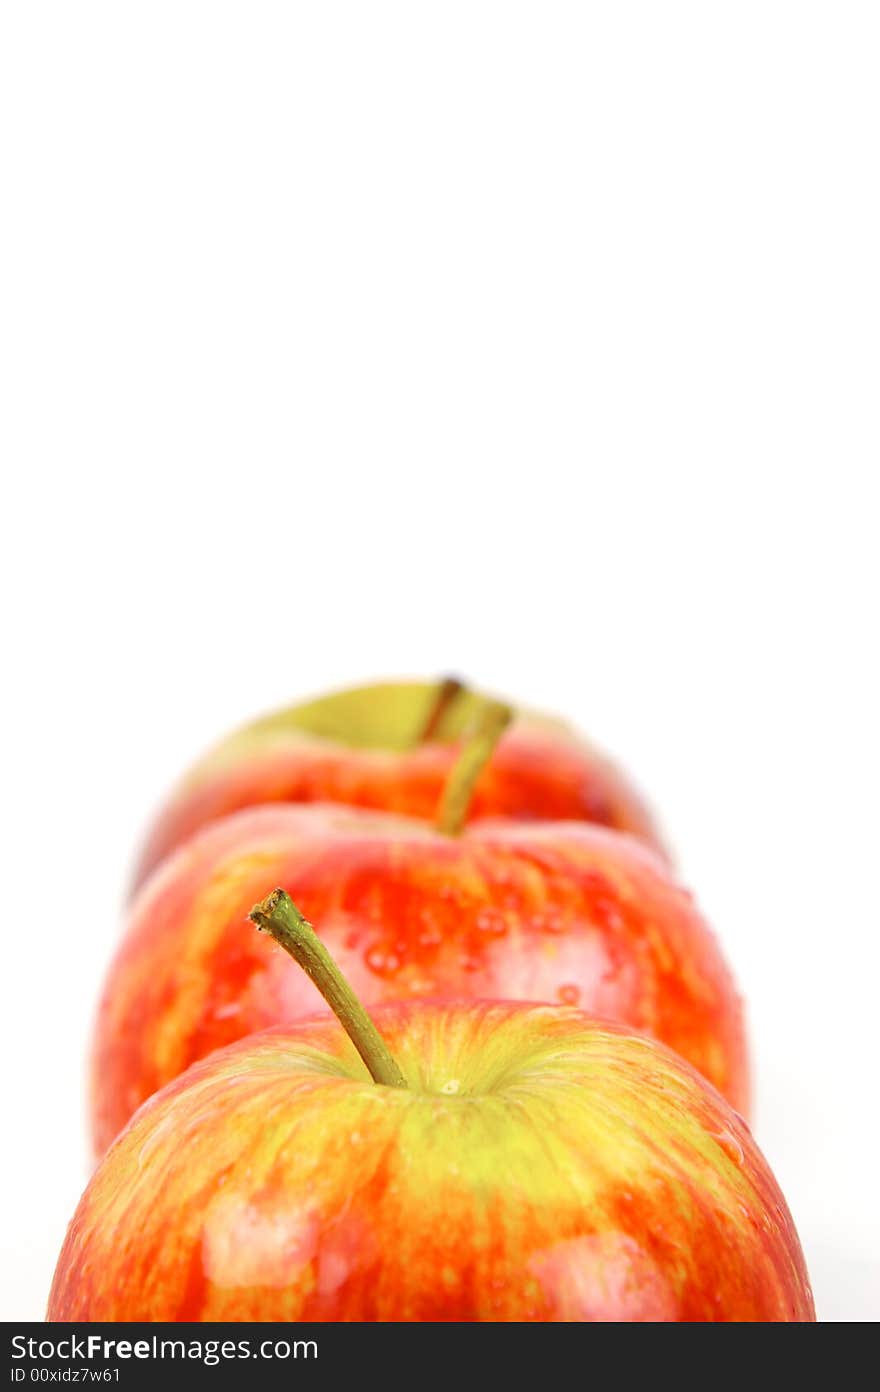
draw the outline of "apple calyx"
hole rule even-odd
[[[302,967],[336,1015],[361,1057],[375,1083],[392,1087],[407,1088],[406,1080],[373,1022],[312,926],[301,913],[283,888],[277,888],[252,909],[248,917],[260,931],[266,931]]]
[[[502,734],[513,719],[513,708],[499,701],[487,701],[480,712],[476,725],[449,774],[443,789],[435,822],[436,829],[443,834],[457,836],[463,828],[478,778],[491,757]]]
[[[465,682],[454,676],[446,676],[439,681],[433,703],[417,740],[418,744],[429,742],[438,738],[446,714],[459,695],[466,690]]]

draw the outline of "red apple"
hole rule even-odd
[[[267,802],[331,801],[379,808],[433,820],[445,782],[458,755],[460,743],[487,699],[448,683],[403,682],[347,690],[268,716],[225,740],[190,772],[148,834],[136,875],[137,884],[168,853],[204,824],[232,811]],[[629,831],[662,850],[652,819],[637,792],[607,759],[558,721],[520,711],[504,735],[476,787],[470,810],[471,818],[499,815],[533,819],[578,819]]]
[[[742,1111],[747,1108],[747,1061],[740,1003],[717,944],[688,894],[678,887],[657,855],[632,837],[585,823],[521,822],[491,818],[468,824],[459,837],[442,834],[421,820],[336,805],[272,805],[239,813],[207,826],[163,864],[132,904],[127,931],[106,981],[96,1029],[91,1085],[94,1141],[99,1154],[141,1102],[200,1057],[255,1030],[295,1020],[314,1009],[310,986],[274,949],[242,926],[251,904],[278,883],[284,885],[309,915],[366,1004],[419,996],[525,999],[570,1003],[661,1038],[696,1066]]]
[[[341,979],[326,980],[326,953],[315,938],[296,953],[346,1024],[322,1017],[245,1039],[198,1063],[142,1107],[104,1158],[79,1204],[61,1253],[48,1305],[49,1320],[520,1321],[812,1321],[816,1317],[800,1245],[782,1195],[743,1121],[693,1069],[661,1044],[591,1020],[575,1008],[514,1003],[401,1002],[376,1011],[379,1036]],[[276,891],[253,913],[284,945],[299,932],[288,897]]]

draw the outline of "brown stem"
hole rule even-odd
[[[448,835],[458,835],[463,828],[478,778],[491,757],[501,735],[514,717],[511,708],[497,701],[487,701],[479,715],[476,729],[465,744],[448,777],[442,793],[435,823],[437,830]]]
[[[458,697],[466,688],[461,680],[453,676],[447,676],[439,682],[430,711],[418,737],[417,743],[424,743],[437,738],[446,714]]]

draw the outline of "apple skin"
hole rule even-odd
[[[134,877],[136,888],[165,856],[207,822],[245,807],[268,803],[329,801],[388,810],[433,821],[446,780],[461,748],[461,742],[483,699],[471,691],[462,694],[444,718],[438,740],[421,743],[417,740],[438,691],[435,683],[399,682],[346,690],[263,718],[224,740],[189,772],[149,830]],[[468,819],[500,815],[528,819],[581,819],[632,833],[666,854],[651,815],[639,794],[613,764],[560,721],[519,711],[477,782]]]
[[[444,836],[417,819],[330,804],[303,806],[275,804],[235,814],[205,827],[160,867],[131,905],[127,930],[107,977],[97,1018],[91,1074],[92,1129],[97,1155],[103,1151],[141,1102],[199,1058],[256,1030],[297,1020],[319,1008],[321,999],[304,973],[292,971],[284,953],[245,922],[251,906],[280,884],[309,918],[364,1004],[417,997],[541,1000],[571,1004],[658,1037],[682,1054],[745,1113],[748,1103],[748,1064],[740,1001],[717,944],[689,895],[675,884],[665,863],[636,839],[586,823],[526,823],[494,818],[470,824],[459,837]]]
[[[418,1002],[380,1006],[373,1017],[408,1081],[406,1090],[373,1084],[345,1032],[332,1017],[318,1017],[240,1041],[195,1065],[142,1106],[99,1165],[69,1226],[49,1299],[48,1320],[505,1321],[811,1321],[816,1318],[801,1248],[784,1200],[745,1123],[689,1065],[657,1042],[590,1019],[574,1008],[491,1002]]]

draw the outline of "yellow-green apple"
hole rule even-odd
[[[488,699],[449,680],[440,683],[414,682],[385,683],[342,691],[268,716],[224,740],[188,773],[149,831],[135,876],[138,884],[160,860],[205,823],[236,810],[262,803],[330,801],[378,808],[434,820],[440,795],[465,737]],[[579,819],[629,831],[662,850],[652,818],[638,793],[612,763],[561,722],[526,712],[517,712],[475,787],[469,817],[497,815],[534,819]]]
[[[783,1196],[743,1121],[711,1086],[667,1047],[569,1007],[519,1003],[410,1001],[379,1007],[372,1024],[286,896],[279,890],[254,910],[254,918],[300,960],[346,1026],[327,1016],[249,1037],[196,1064],[140,1108],[99,1165],[76,1211],[61,1252],[48,1307],[49,1320],[520,1321],[812,1321],[815,1317],[802,1251]]]
[[[703,917],[656,853],[631,836],[584,822],[529,822],[488,817],[462,826],[470,788],[492,742],[479,734],[468,742],[441,796],[440,826],[386,812],[328,804],[263,806],[211,822],[171,855],[143,886],[130,909],[128,928],[106,980],[95,1033],[91,1088],[94,1144],[99,1154],[142,1101],[200,1057],[258,1029],[293,1021],[314,1008],[307,981],[286,969],[282,956],[241,927],[251,904],[279,882],[301,903],[367,1004],[412,997],[533,999],[573,1004],[655,1035],[696,1065],[741,1111],[747,1109],[748,1073],[741,1007],[729,972]]]

